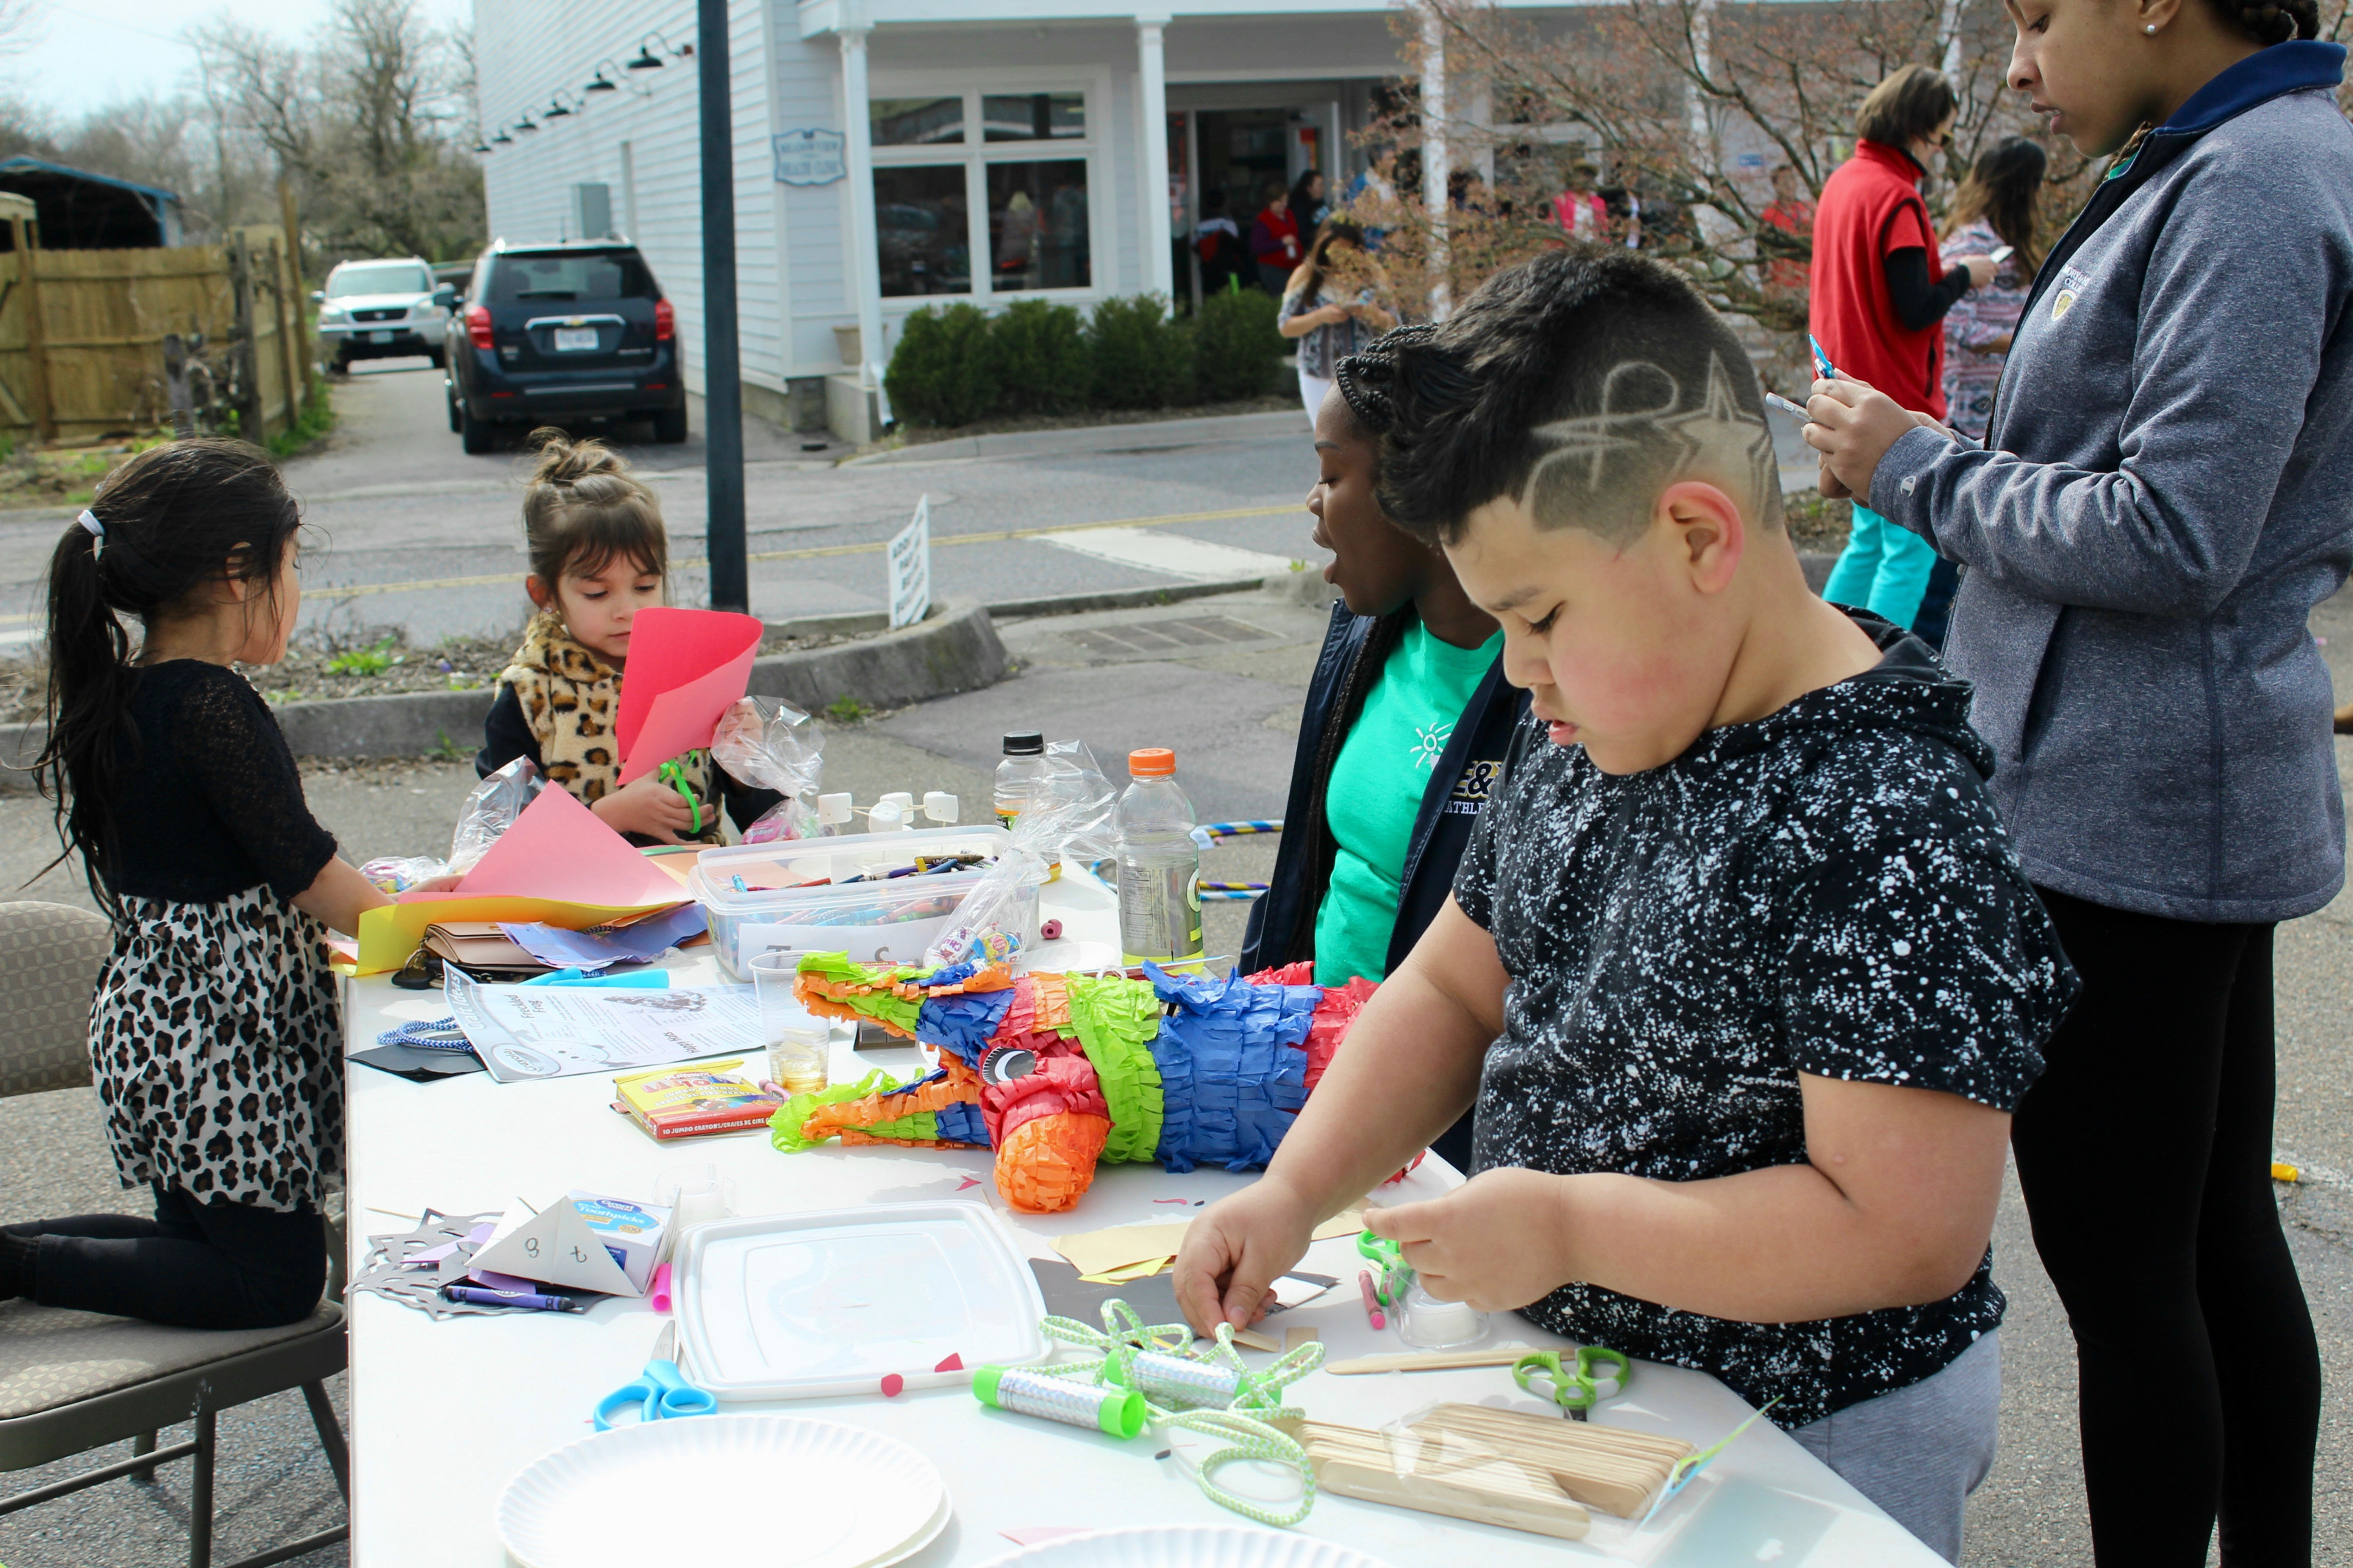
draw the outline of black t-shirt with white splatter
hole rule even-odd
[[[1965,721],[1968,690],[1919,644],[1874,618],[1857,616],[1885,653],[1875,668],[1802,697],[1763,720],[1709,731],[1675,761],[1637,774],[1608,775],[1532,719],[1517,731],[1506,770],[1459,868],[1454,895],[1471,919],[1491,932],[1509,976],[1504,1036],[1488,1051],[1476,1111],[1476,1163],[1565,1173],[1613,1172],[1682,1183],[1806,1161],[1799,1073],[1951,1092],[2008,1111],[2042,1068],[2042,1051],[2078,984],[1983,787],[1992,755]],[[1790,1429],[1936,1373],[2002,1318],[1989,1255],[1967,1286],[1942,1302],[1776,1326],[1718,1320],[1573,1283],[1526,1310],[1545,1328],[1639,1356],[1707,1370]]]

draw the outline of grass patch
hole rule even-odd
[[[299,416],[292,426],[269,437],[266,447],[273,457],[282,461],[305,450],[334,427],[337,418],[328,384],[322,380],[312,387]]]
[[[853,697],[844,695],[838,698],[824,710],[828,716],[839,723],[852,724],[860,722],[871,715],[871,710]]]

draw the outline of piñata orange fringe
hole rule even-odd
[[[1109,1118],[1076,1112],[1066,1112],[1030,1121],[1017,1128],[999,1147],[995,1163],[995,1178],[999,1192],[1014,1210],[1034,1214],[1060,1213],[1073,1206],[1091,1186],[1098,1159],[1112,1130]]]

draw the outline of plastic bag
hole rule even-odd
[[[1054,742],[1046,748],[1044,771],[1011,826],[1011,843],[960,905],[950,925],[924,956],[933,964],[1013,960],[1029,929],[1028,913],[1035,909],[1036,889],[1049,880],[1059,859],[1096,859],[1113,852],[1117,795],[1082,741]]]
[[[823,728],[812,718],[783,701],[748,696],[733,704],[722,717],[710,749],[713,761],[738,782],[779,792],[785,798],[744,830],[741,841],[753,844],[813,837],[820,833],[817,806],[822,774]]]
[[[481,779],[470,796],[456,826],[446,871],[461,875],[471,870],[544,787],[546,782],[528,757],[519,757]]]
[[[519,757],[480,781],[461,811],[454,831],[450,856],[446,861],[428,856],[379,858],[360,867],[361,873],[382,890],[392,895],[407,891],[432,879],[470,871],[546,784],[537,767],[526,757]]]

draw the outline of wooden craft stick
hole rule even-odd
[[[1622,1518],[1641,1518],[1667,1480],[1674,1463],[1694,1450],[1689,1443],[1656,1435],[1477,1405],[1443,1405],[1411,1425],[1415,1433],[1451,1432],[1490,1446],[1544,1473],[1573,1499],[1593,1509]]]
[[[1555,1483],[1473,1440],[1440,1434],[1419,1446],[1409,1472],[1401,1473],[1389,1437],[1371,1430],[1306,1422],[1301,1434],[1320,1488],[1336,1494],[1564,1539],[1581,1539],[1589,1530],[1590,1514]]]
[[[1528,1353],[1529,1346],[1516,1345],[1469,1351],[1410,1352],[1362,1357],[1327,1363],[1323,1370],[1335,1374],[1347,1375],[1392,1372],[1415,1372],[1509,1365]]]
[[[1320,1342],[1320,1330],[1312,1326],[1293,1326],[1284,1329],[1283,1350],[1287,1352],[1305,1343]]]
[[[1280,1352],[1285,1347],[1270,1336],[1252,1329],[1236,1329],[1231,1335],[1234,1343],[1251,1349],[1266,1352]]]

